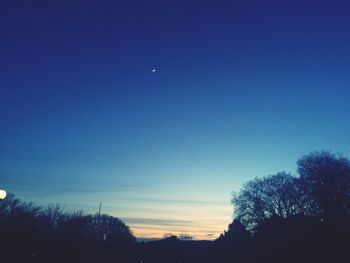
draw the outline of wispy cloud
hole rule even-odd
[[[222,201],[206,200],[200,200],[180,199],[171,199],[159,198],[139,197],[128,197],[127,199],[131,201],[136,201],[144,203],[156,203],[177,204],[184,205],[182,204],[191,205],[222,205]]]
[[[169,226],[175,226],[194,225],[195,223],[195,221],[183,220],[172,220],[164,219],[144,218],[136,218],[130,217],[128,218],[122,218],[124,221],[129,223],[130,224],[135,224],[150,225]]]

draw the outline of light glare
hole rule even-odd
[[[0,190],[0,200],[1,200],[5,199],[7,194],[5,190]]]

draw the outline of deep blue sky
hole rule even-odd
[[[192,234],[198,238],[210,238],[220,233],[232,219],[231,191],[238,191],[242,183],[253,178],[284,170],[295,173],[297,159],[310,151],[326,149],[350,157],[350,30],[349,1],[199,1],[0,1],[0,186],[13,192],[20,198],[42,204],[58,202],[69,208],[95,212],[101,199],[104,212],[123,218],[137,235],[146,237],[159,236],[167,232]]]

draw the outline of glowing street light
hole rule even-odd
[[[0,200],[1,200],[5,199],[7,194],[5,190],[0,189]]]

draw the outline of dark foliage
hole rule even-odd
[[[252,262],[346,262],[350,259],[347,253],[347,246],[350,242],[350,161],[342,156],[337,156],[329,152],[314,152],[301,158],[298,162],[299,177],[294,177],[284,172],[251,181],[245,184],[240,192],[233,196],[232,202],[234,206],[237,219],[241,220],[251,232],[251,242],[246,254],[243,259]]]
[[[326,221],[335,221],[340,217],[350,217],[350,164],[349,160],[341,156],[337,156],[328,152],[316,152],[305,156],[298,161],[298,170],[302,184],[308,189],[309,198],[316,204],[319,214],[321,214]]]
[[[27,203],[22,202],[10,194],[6,199],[0,202],[0,230],[1,236],[0,243],[1,249],[0,262],[113,262],[120,259],[124,262],[135,262],[135,239],[127,226],[120,219],[106,215],[85,215],[81,212],[75,212],[71,213],[65,212],[59,205],[52,205],[44,209]]]

